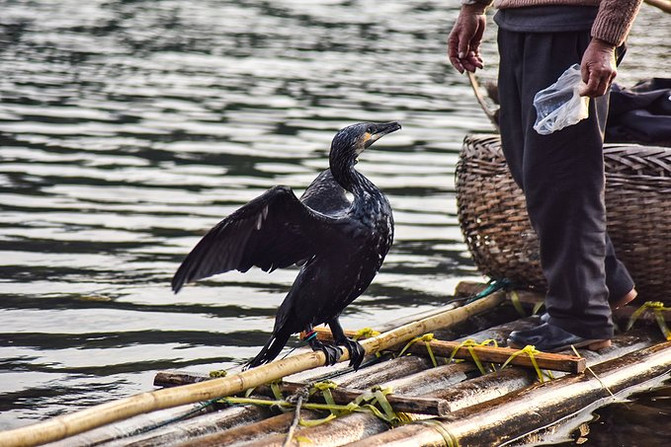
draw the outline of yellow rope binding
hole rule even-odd
[[[456,354],[462,348],[466,348],[468,351],[479,370],[483,375],[488,374],[479,358],[475,352],[473,348],[476,347],[480,347],[492,345],[495,347],[498,347],[498,343],[493,339],[487,339],[482,342],[477,342],[471,339],[467,339],[454,348],[448,360],[448,364],[453,361]]]
[[[373,329],[369,327],[365,327],[357,331],[353,337],[352,336],[352,340],[357,341],[357,340],[371,338],[380,335],[380,332]]]
[[[424,342],[428,353],[434,367],[438,366],[436,358],[434,354],[430,345],[430,342],[434,340],[434,333],[428,333],[421,336],[416,337],[409,341],[405,346],[400,352],[397,357],[403,356],[406,351],[415,343],[420,341]]]
[[[512,360],[521,354],[525,354],[528,355],[540,381],[542,384],[545,381],[543,372],[539,367],[534,355],[542,353],[539,351],[532,345],[528,345],[523,348],[513,353],[504,363],[501,368],[502,369],[506,367]],[[554,378],[551,372],[547,372],[548,376],[552,379]]]
[[[521,317],[525,317],[527,316],[522,305],[518,294],[516,290],[511,290],[509,293],[510,300],[513,306],[518,313]]]
[[[663,302],[657,301],[647,301],[635,311],[632,314],[628,322],[626,329],[627,331],[631,329],[637,319],[647,311],[652,311],[659,326],[666,340],[671,341],[671,330],[669,330],[662,312],[666,312],[671,311],[671,308],[665,307]]]
[[[436,430],[440,434],[444,441],[446,447],[459,447],[458,438],[449,431],[442,422],[436,419],[427,419],[429,420],[417,421],[417,423],[428,426]]]

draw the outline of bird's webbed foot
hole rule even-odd
[[[313,351],[321,350],[325,354],[326,358],[326,364],[331,366],[336,364],[342,355],[342,350],[338,347],[329,343],[325,343],[321,341],[314,337],[308,342]]]
[[[336,340],[336,344],[344,346],[347,350],[349,352],[350,360],[349,366],[353,367],[355,371],[359,368],[366,354],[365,349],[356,341],[345,337],[339,340]]]
[[[335,318],[327,322],[331,330],[336,345],[341,345],[345,347],[349,353],[350,359],[349,366],[353,367],[356,371],[359,368],[366,354],[365,350],[357,341],[347,338],[342,327],[337,318]]]

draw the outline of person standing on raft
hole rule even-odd
[[[495,0],[492,5],[499,10],[493,18],[498,25],[500,128],[503,150],[513,178],[524,192],[530,220],[540,242],[541,264],[548,286],[545,302],[547,313],[536,328],[511,332],[508,343],[513,346],[533,345],[539,350],[549,352],[563,350],[571,345],[596,350],[610,346],[614,330],[611,309],[625,305],[637,296],[632,278],[623,264],[618,260],[606,230],[605,185],[603,142],[608,105],[608,93],[616,72],[616,59],[624,55],[624,41],[638,12],[642,0]],[[533,129],[536,113],[532,104],[536,93],[554,82],[572,64],[580,64],[583,85],[579,94],[590,97],[588,119],[548,135],[540,135]],[[485,13],[493,0],[462,0],[462,7],[448,40],[448,55],[451,63],[461,73],[484,67],[479,49],[486,22]]]

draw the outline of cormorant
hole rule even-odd
[[[254,367],[271,361],[279,354],[291,335],[302,331],[311,332],[314,326],[324,323],[328,324],[334,337],[335,346],[309,336],[308,341],[313,350],[323,350],[330,365],[336,363],[341,354],[338,344],[344,346],[350,353],[350,365],[359,368],[365,354],[360,344],[346,337],[338,319],[342,311],[367,288],[380,268],[393,240],[393,219],[390,204],[381,191],[363,175],[354,169],[358,155],[381,137],[402,128],[398,122],[382,123],[357,123],[341,129],[332,140],[329,158],[329,167],[313,181],[299,200],[289,187],[275,186],[234,212],[211,229],[187,256],[172,279],[172,289],[176,294],[185,283],[234,269],[245,272],[255,265],[268,272],[295,264],[303,265],[297,277],[279,308],[271,337],[257,356],[248,363],[246,367]],[[351,204],[344,192],[349,191],[353,197]]]

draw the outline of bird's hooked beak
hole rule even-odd
[[[363,147],[367,148],[383,136],[401,129],[401,125],[397,122],[393,121],[394,122],[381,123],[372,125],[371,131],[368,134]]]

